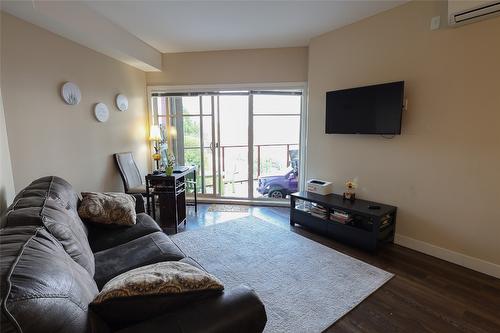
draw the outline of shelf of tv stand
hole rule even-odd
[[[358,199],[354,201],[344,200],[342,196],[335,194],[323,195],[307,192],[299,192],[291,194],[291,204],[290,225],[300,224],[319,233],[326,235],[340,241],[371,251],[377,250],[384,243],[393,242],[394,238],[396,219],[397,207],[375,202]],[[296,205],[300,201],[314,203],[323,207],[327,210],[327,215],[324,219],[313,215],[309,212],[297,208]],[[345,224],[330,219],[330,213],[334,211],[340,211],[348,214],[354,219],[350,222]],[[370,209],[369,206],[379,206],[379,209]],[[387,220],[385,224],[381,225],[384,220]]]

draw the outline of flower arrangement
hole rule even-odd
[[[168,153],[167,156],[167,163],[165,171],[166,175],[170,176],[171,174],[172,176],[174,166],[175,164],[175,157],[172,153]]]
[[[349,200],[354,201],[355,199],[355,193],[354,191],[357,187],[357,183],[353,180],[347,180],[345,184],[346,190],[343,194],[343,198],[346,200]]]
[[[172,153],[168,153],[167,164],[167,166],[169,166],[173,167],[175,163],[175,157]]]

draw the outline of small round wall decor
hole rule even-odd
[[[61,88],[61,95],[64,101],[69,105],[76,105],[80,103],[81,99],[81,93],[79,88],[75,83],[71,82],[65,82]]]
[[[119,111],[127,111],[128,109],[128,99],[125,95],[121,94],[118,94],[116,97],[116,105]]]
[[[101,103],[97,103],[94,108],[94,114],[96,118],[99,122],[105,122],[108,120],[109,116],[109,111],[105,103],[99,102]]]

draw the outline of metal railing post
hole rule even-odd
[[[221,146],[222,154],[222,170],[224,173],[225,169],[225,146]]]
[[[289,167],[291,162],[290,159],[290,144],[287,144],[286,147],[286,153],[287,167]]]
[[[261,174],[261,146],[259,145],[257,145],[257,176],[259,177]]]

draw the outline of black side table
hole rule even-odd
[[[196,177],[196,166],[191,166],[186,170],[179,173],[175,173],[170,176],[163,174],[156,174],[158,175],[148,174],[145,178],[146,182],[147,204],[148,213],[156,220],[155,201],[155,196],[158,196],[160,211],[160,226],[162,229],[167,228],[173,228],[177,234],[179,225],[186,222],[186,184],[194,184],[195,213],[197,210]],[[193,173],[193,180],[187,180],[187,176]]]

